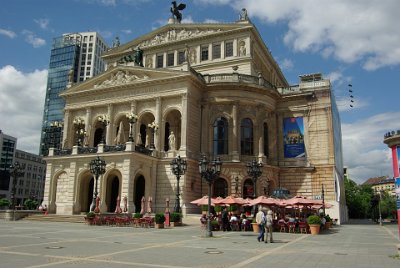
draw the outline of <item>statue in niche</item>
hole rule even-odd
[[[71,85],[73,83],[74,77],[74,70],[75,69],[71,68],[68,73],[68,81]]]
[[[182,14],[178,11],[185,9],[186,5],[182,3],[178,5],[177,5],[176,1],[172,1],[171,3],[172,5],[170,10],[172,14],[172,17],[175,17],[178,23],[181,23],[182,18]]]
[[[149,68],[153,68],[153,61],[151,57],[152,56],[146,56],[146,67]]]
[[[176,149],[176,139],[174,134],[172,130],[168,138],[169,142],[169,151],[175,151]]]

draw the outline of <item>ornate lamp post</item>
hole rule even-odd
[[[74,126],[75,124],[77,138],[76,140],[76,144],[77,146],[81,146],[85,135],[86,135],[86,131],[84,130],[85,122],[81,117],[76,117],[73,121]]]
[[[99,157],[98,155],[97,158],[91,161],[89,165],[90,167],[90,172],[94,175],[95,179],[95,185],[92,202],[90,209],[90,211],[93,211],[97,213],[99,212],[99,208],[96,204],[96,200],[98,193],[97,189],[98,187],[98,180],[99,176],[104,174],[105,172],[106,166],[106,162]]]
[[[11,205],[11,209],[13,209],[13,219],[15,222],[15,204],[16,186],[18,178],[18,177],[22,175],[22,168],[19,163],[19,162],[15,161],[13,165],[10,166],[10,174],[11,174],[13,178],[11,194],[11,201],[12,199]]]
[[[98,120],[101,124],[102,122],[103,128],[102,138],[101,142],[102,144],[106,144],[105,139],[105,135],[106,129],[110,122],[109,118],[108,116],[104,114],[105,115],[100,115],[98,118]]]
[[[179,154],[177,157],[172,160],[170,164],[173,174],[176,175],[177,181],[177,187],[176,200],[175,204],[174,211],[175,212],[179,213],[181,209],[180,206],[180,188],[179,186],[180,176],[185,174],[185,173],[187,169],[187,164],[186,160],[180,158]]]
[[[128,120],[130,128],[129,132],[129,136],[128,141],[130,142],[134,142],[133,133],[133,126],[137,121],[138,116],[136,114],[132,113],[128,113],[127,115],[126,113],[126,116]]]
[[[257,186],[256,188],[257,183],[257,179],[261,176],[262,172],[261,168],[263,167],[262,163],[258,163],[254,158],[252,161],[247,163],[247,171],[248,175],[252,178],[253,184],[253,198],[254,200],[257,196]],[[256,206],[253,206],[252,211],[253,215],[255,215],[257,211]]]
[[[211,162],[211,167],[209,167],[209,163],[206,158],[204,154],[199,162],[199,171],[201,175],[202,178],[205,179],[208,184],[208,205],[207,226],[207,231],[206,235],[207,237],[211,237],[213,236],[211,226],[211,188],[213,183],[218,177],[221,171],[222,162],[221,161],[219,157]]]
[[[152,138],[150,144],[149,149],[154,150],[155,148],[154,141],[155,133],[157,130],[159,126],[154,122],[156,121],[151,122],[153,123],[148,124],[148,126],[151,130],[152,134]]]

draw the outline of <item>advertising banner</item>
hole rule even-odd
[[[285,158],[292,158],[305,157],[304,133],[303,117],[293,117],[289,118],[283,118],[283,125],[284,155]]]
[[[397,213],[398,224],[399,236],[399,240],[400,238],[400,179],[398,176],[395,180],[395,191],[396,195]]]

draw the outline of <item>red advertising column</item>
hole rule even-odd
[[[398,159],[397,146],[394,146],[390,149],[392,149],[392,157],[393,173],[395,178],[400,177],[399,174],[399,166]]]

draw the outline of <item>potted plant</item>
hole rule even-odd
[[[320,217],[316,215],[310,215],[307,219],[307,221],[310,227],[310,231],[312,235],[316,235],[319,234],[320,229],[321,221]]]
[[[156,213],[155,218],[155,228],[161,229],[159,228],[164,228],[164,225],[165,217],[163,213]]]
[[[92,225],[95,217],[97,215],[92,211],[91,211],[87,213],[85,219],[86,222],[90,225]]]
[[[331,228],[332,224],[332,220],[329,215],[328,215],[324,216],[324,217],[326,221],[325,224],[325,228],[327,229]]]
[[[214,209],[215,209],[216,214],[219,215],[221,214],[222,208],[220,205],[216,205]]]
[[[212,220],[211,223],[211,227],[213,231],[218,231],[220,229],[219,226],[218,220]]]
[[[9,200],[5,198],[1,198],[0,201],[0,208],[2,209],[6,209],[10,206],[10,202]]]
[[[174,227],[179,226],[183,225],[182,224],[182,218],[181,214],[176,212],[172,212],[170,215],[170,221],[172,222]]]
[[[259,225],[257,223],[255,218],[253,218],[252,223],[251,222],[252,228],[254,233],[259,233],[260,229],[259,231]]]
[[[141,214],[138,212],[137,212],[133,214],[133,224],[135,227],[139,227],[140,225],[140,219],[142,218],[142,214]]]

